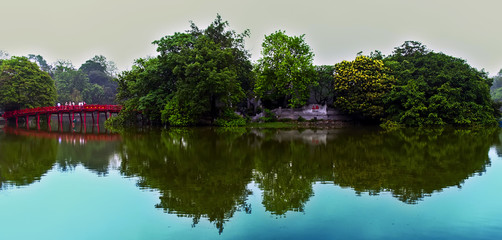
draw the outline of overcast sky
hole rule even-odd
[[[359,51],[367,54],[376,49],[387,55],[406,40],[420,41],[430,49],[464,59],[478,69],[485,68],[492,76],[502,68],[502,0],[422,0],[418,1],[394,0],[259,0],[249,1],[227,0],[201,1],[189,0],[27,0],[0,0],[0,49],[16,56],[31,54],[40,54],[50,63],[60,59],[71,60],[76,67],[95,55],[102,55],[115,62],[119,70],[129,70],[136,58],[156,55],[155,46],[150,43],[166,35],[187,30],[191,19],[201,28],[205,28],[219,13],[238,33],[250,28],[251,37],[247,39],[246,46],[252,55],[252,62],[260,57],[261,46],[264,36],[280,29],[291,35],[305,34],[305,38],[315,54],[314,65],[334,64],[344,60],[353,60]]]

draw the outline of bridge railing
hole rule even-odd
[[[92,112],[96,111],[101,112],[118,112],[122,109],[122,105],[109,105],[91,104],[81,105],[82,106],[74,105],[55,106],[45,107],[41,107],[26,109],[17,110],[11,111],[7,111],[3,114],[3,118],[7,119],[13,117],[26,116],[40,114],[51,114],[63,112]]]

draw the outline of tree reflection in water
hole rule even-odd
[[[312,187],[315,182],[332,182],[337,185],[354,189],[358,195],[366,191],[371,195],[378,195],[381,191],[390,192],[401,201],[412,205],[433,193],[451,186],[460,186],[463,181],[474,174],[481,174],[490,163],[488,153],[489,147],[498,142],[496,129],[464,130],[428,130],[407,129],[391,132],[376,130],[337,129],[333,130],[258,130],[240,129],[228,130],[198,129],[171,129],[158,134],[130,135],[125,136],[121,152],[122,160],[122,172],[126,175],[139,177],[138,187],[158,189],[161,193],[160,203],[155,207],[163,208],[166,212],[193,218],[194,227],[201,217],[210,219],[221,232],[225,221],[232,217],[237,210],[251,211],[251,207],[245,201],[251,192],[245,187],[253,180],[263,192],[263,204],[266,210],[275,215],[283,215],[289,211],[304,211],[305,204],[314,193]]]
[[[160,202],[156,207],[163,208],[166,212],[176,214],[180,216],[193,218],[193,227],[197,224],[201,217],[208,218],[222,233],[224,226],[224,222],[231,218],[236,211],[242,211],[251,212],[251,207],[244,202],[251,193],[247,188],[247,184],[251,181],[251,175],[253,167],[251,155],[241,154],[244,149],[240,149],[234,142],[240,142],[241,134],[230,133],[223,136],[210,129],[176,129],[170,131],[166,131],[139,136],[135,135],[125,137],[122,152],[122,172],[126,175],[139,177],[138,187],[158,189],[161,193]]]
[[[17,128],[13,128],[6,126],[0,133],[0,189],[10,186],[24,186],[40,180],[43,175],[44,175],[56,165],[59,170],[66,171],[70,170],[79,164],[101,176],[105,176],[109,172],[110,161],[117,152],[117,147],[120,143],[120,135],[116,134],[61,132],[28,130]]]
[[[374,132],[362,132],[358,134],[341,134],[332,143],[340,147],[331,149],[336,157],[334,161],[334,184],[352,188],[358,193],[363,192],[374,194],[384,191],[389,191],[402,202],[414,204],[423,198],[450,186],[460,186],[464,180],[475,174],[480,174],[484,172],[486,166],[490,164],[488,153],[489,149],[493,144],[498,143],[497,135],[498,129],[464,130],[448,130],[440,129],[424,131],[415,129],[407,129],[388,133]]]
[[[38,180],[52,168],[56,160],[56,156],[58,151],[58,145],[56,139],[39,138],[27,136],[10,134],[8,135],[0,133],[0,190],[14,186],[21,186],[28,185]]]
[[[138,187],[158,190],[161,195],[156,207],[172,214],[192,218],[194,227],[202,218],[207,218],[222,233],[225,223],[239,211],[251,213],[253,208],[247,202],[247,198],[253,193],[246,187],[253,182],[263,191],[262,205],[273,215],[282,216],[289,211],[304,211],[306,203],[314,195],[313,184],[322,182],[353,189],[358,194],[377,195],[382,192],[388,192],[401,201],[408,204],[416,204],[424,198],[451,186],[461,186],[466,179],[476,174],[482,174],[490,164],[488,153],[491,146],[495,145],[500,153],[499,129],[455,130],[436,129],[432,130],[406,129],[389,132],[373,129],[287,130],[262,130],[239,128],[228,129],[194,128],[190,129],[175,129],[137,133],[124,133],[118,138],[110,142],[99,141],[94,144],[58,144],[57,140],[15,135],[0,135],[0,184],[26,185],[38,179],[56,163],[64,170],[80,163],[100,175],[106,175],[113,155],[120,160],[120,170],[123,175],[138,177]]]

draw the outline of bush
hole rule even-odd
[[[227,109],[228,110],[225,110],[221,117],[216,119],[215,121],[215,125],[223,127],[235,127],[244,126],[246,123],[246,119],[237,114],[231,110]]]
[[[176,127],[193,125],[194,123],[193,118],[189,117],[191,116],[190,111],[180,105],[177,99],[178,98],[173,98],[166,104],[164,110],[161,111],[161,115],[162,121],[163,123],[167,123],[171,126],[175,126]]]
[[[299,122],[304,122],[307,120],[301,116],[299,116],[297,120]]]
[[[386,120],[386,121],[380,124],[380,128],[381,127],[386,130],[390,131],[398,129],[403,127],[403,125],[398,123],[398,122],[393,121],[389,120]]]
[[[261,117],[260,120],[264,122],[273,122],[277,121],[277,118],[275,114],[268,109],[264,109],[264,117]]]

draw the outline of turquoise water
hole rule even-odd
[[[182,129],[115,134],[107,133],[64,133],[29,130],[15,131],[8,128],[0,132],[0,239],[499,239],[502,234],[502,174],[501,147],[498,129],[421,131],[414,129],[388,133],[372,129],[296,130],[216,129]]]

